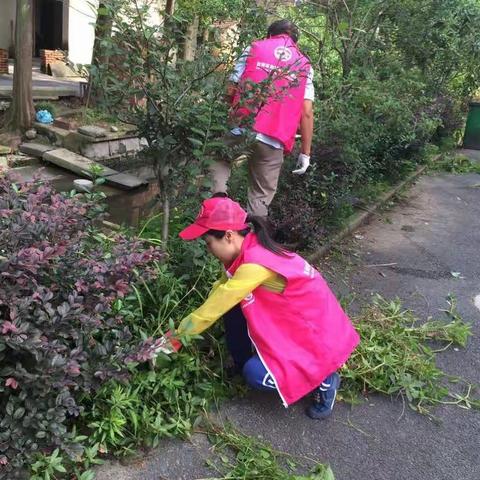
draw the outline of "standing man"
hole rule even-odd
[[[280,172],[284,157],[284,151],[288,153],[293,149],[298,128],[301,135],[301,152],[298,157],[296,170],[291,173],[300,175],[305,173],[310,164],[310,155],[313,131],[313,102],[314,98],[313,71],[308,60],[297,47],[298,30],[294,24],[287,20],[280,20],[271,24],[267,32],[267,38],[253,42],[243,53],[238,61],[230,78],[229,94],[231,99],[233,115],[236,125],[226,141],[230,146],[240,143],[244,137],[246,118],[253,118],[252,130],[255,134],[255,141],[248,157],[248,174],[249,180],[247,209],[250,214],[267,218],[269,206],[276,192]],[[228,160],[222,159],[215,162],[211,168],[213,184],[211,189],[216,193],[227,192],[227,183],[231,170],[231,164]],[[257,95],[251,100],[251,93],[255,88],[258,84]]]

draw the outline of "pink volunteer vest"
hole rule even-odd
[[[254,105],[258,109],[256,113],[253,127],[254,131],[273,137],[282,143],[287,152],[292,151],[295,141],[295,137],[300,121],[307,77],[310,69],[310,65],[306,57],[301,54],[297,46],[288,35],[280,35],[263,40],[253,42],[246,63],[246,67],[239,83],[239,92],[249,90],[248,82],[260,83],[266,79],[272,71],[281,78],[274,81],[271,87],[271,93],[263,105]],[[252,112],[247,105],[241,105],[236,112],[236,116],[241,119]],[[244,101],[240,92],[234,97],[233,106],[237,105],[239,101]]]
[[[270,252],[259,244],[255,234],[251,233],[245,238],[240,255],[226,272],[232,276],[240,265],[247,263],[259,264],[277,273],[286,279],[286,289],[280,294],[269,291],[261,286],[257,288],[241,302],[242,311],[246,318],[250,337],[263,363],[274,379],[280,396],[285,406],[292,404],[320,385],[325,378],[343,365],[359,342],[359,337],[334,295],[320,274],[300,256],[293,254],[288,257],[283,257]]]

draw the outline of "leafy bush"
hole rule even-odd
[[[128,454],[137,445],[156,446],[160,438],[167,436],[186,436],[205,410],[214,402],[226,394],[223,378],[222,365],[225,354],[223,345],[215,339],[221,335],[219,328],[213,328],[201,339],[188,344],[176,355],[157,358],[155,370],[148,370],[143,363],[132,368],[128,383],[116,380],[109,381],[96,394],[86,396],[82,403],[85,408],[81,421],[90,429],[89,442],[97,443],[101,450],[117,454]],[[184,242],[177,237],[178,231],[187,224],[192,214],[188,209],[183,213],[173,212],[171,227],[173,235],[168,244],[166,262],[156,265],[154,277],[147,282],[139,281],[135,287],[135,292],[115,301],[114,307],[136,338],[143,338],[148,347],[149,339],[157,337],[178,324],[181,319],[202,303],[219,272],[219,263],[210,256],[206,258],[204,247],[197,242]],[[148,220],[140,230],[140,235],[145,241],[155,244],[160,243],[161,219],[157,216]],[[110,243],[112,239],[105,238],[104,242]]]
[[[431,138],[440,124],[439,109],[422,94],[422,85],[410,75],[381,81],[374,78],[351,77],[352,84],[348,95],[333,102],[320,105],[318,133],[313,146],[313,167],[303,176],[298,178],[290,174],[291,164],[287,166],[281,178],[277,195],[272,205],[272,217],[280,228],[287,233],[287,241],[300,242],[303,247],[309,246],[318,240],[331,225],[335,226],[351,213],[353,207],[367,185],[375,183],[394,183],[410,172],[415,164],[414,159]]]
[[[131,284],[137,277],[148,279],[152,274],[152,263],[162,258],[160,251],[118,235],[112,247],[107,250],[92,236],[94,220],[88,215],[96,209],[95,198],[69,197],[53,192],[51,187],[40,182],[15,183],[12,178],[4,177],[0,179],[0,315],[0,427],[0,476],[10,478],[34,452],[50,451],[58,447],[72,457],[81,456],[82,449],[69,425],[81,413],[80,396],[98,389],[107,379],[126,376],[125,360],[135,352],[131,331],[122,318],[112,307],[115,301],[131,292]]]
[[[212,402],[225,395],[217,360],[216,365],[197,349],[189,349],[170,358],[157,359],[155,370],[149,371],[136,370],[127,383],[111,381],[85,403],[86,407],[85,415],[83,419],[90,431],[89,442],[98,443],[102,451],[122,455],[134,452],[133,448],[142,445],[153,447],[157,446],[160,439],[166,437],[187,437]]]
[[[459,139],[467,100],[478,87],[480,71],[480,49],[473,29],[467,26],[480,17],[480,9],[474,0],[424,1],[420,10],[417,3],[410,0],[387,2],[368,0],[362,2],[304,2],[299,8],[287,9],[282,14],[293,18],[302,29],[300,45],[309,55],[316,73],[315,132],[312,155],[314,167],[300,180],[289,174],[292,165],[288,163],[280,181],[279,190],[272,206],[272,218],[284,233],[288,242],[298,242],[303,248],[315,244],[330,227],[339,225],[352,213],[365,186],[378,183],[395,183],[415,167],[416,163],[423,161],[423,151],[429,142],[444,144],[446,139]]]

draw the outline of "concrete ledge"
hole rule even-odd
[[[46,145],[33,142],[24,143],[19,146],[19,150],[23,153],[34,156],[38,157],[42,157],[44,153],[56,149],[57,147],[50,145]]]
[[[73,132],[80,137],[84,141],[92,144],[97,143],[108,141],[119,140],[136,139],[140,138],[134,133],[136,132],[128,131],[112,132],[108,132],[106,136],[102,137],[94,137],[83,134],[77,131]]]
[[[354,214],[350,219],[345,227],[344,227],[337,233],[328,239],[326,244],[323,245],[314,251],[307,257],[310,262],[314,263],[321,259],[330,249],[368,220],[376,211],[395,195],[407,185],[415,180],[427,170],[427,164],[420,167],[406,179],[381,196],[374,204],[368,207],[366,211]]]
[[[61,141],[71,133],[67,130],[57,127],[52,124],[45,124],[38,122],[34,122],[33,127],[39,132],[47,134],[48,135],[49,133],[51,137],[55,137],[56,139]]]
[[[45,152],[42,156],[42,159],[80,175],[92,178],[92,174],[89,169],[96,163],[87,158],[63,148],[59,148]],[[118,172],[107,167],[103,167],[103,172],[101,173],[105,176],[118,174]]]
[[[115,187],[128,190],[137,188],[147,183],[147,182],[133,175],[118,172],[112,169],[99,164],[85,157],[64,148],[57,148],[45,152],[41,155],[43,160],[81,176],[89,178],[94,178],[90,168],[96,165],[103,168],[101,174],[105,179],[106,183]]]
[[[124,173],[117,173],[112,175],[106,175],[105,179],[108,184],[119,188],[128,189],[132,189],[137,188],[148,183],[132,175]]]

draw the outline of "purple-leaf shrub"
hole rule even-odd
[[[113,301],[129,293],[138,275],[148,279],[153,273],[153,263],[164,256],[159,250],[145,247],[141,242],[130,240],[119,234],[113,241],[100,243],[91,233],[95,231],[92,213],[96,208],[95,202],[82,196],[70,197],[54,192],[50,186],[41,182],[15,183],[11,177],[1,177],[0,182],[0,477],[13,478],[27,459],[36,451],[47,451],[59,447],[74,457],[82,451],[73,440],[69,423],[80,413],[78,398],[96,389],[107,379],[125,376],[128,359],[137,358],[142,349],[112,308]]]

